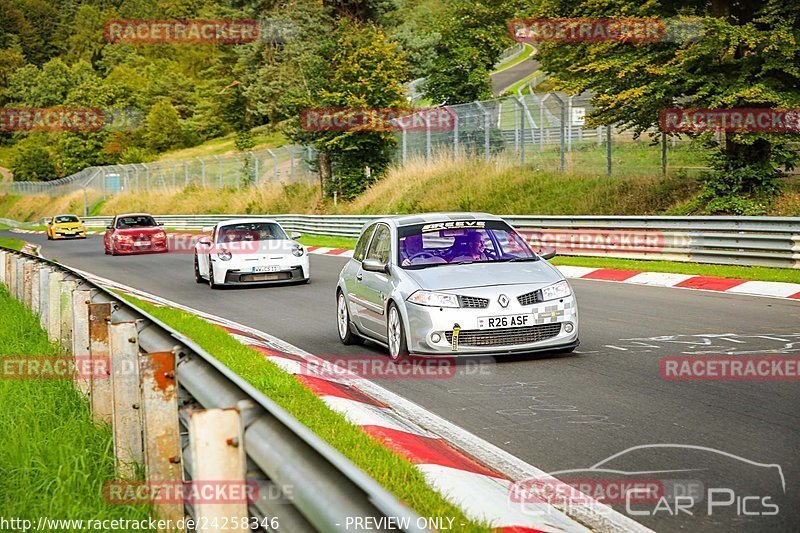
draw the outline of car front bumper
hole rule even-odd
[[[224,261],[218,260],[213,262],[215,270],[214,274],[215,282],[227,285],[246,285],[300,282],[309,279],[310,273],[308,257],[304,256],[298,258],[287,258],[275,263],[270,263],[270,266],[277,266],[276,272],[253,272],[251,267],[239,264],[226,265]]]
[[[55,239],[86,238],[86,229],[78,230],[59,230],[57,229],[53,231],[53,235]]]
[[[424,306],[406,302],[405,307],[407,319],[407,338],[409,350],[418,354],[467,356],[542,351],[572,348],[577,345],[579,334],[578,314],[574,295],[562,299],[538,303],[528,306],[513,306],[503,310],[487,309],[445,308]],[[494,329],[479,329],[477,318],[491,316],[518,316],[528,313],[531,324],[526,326]]]
[[[118,242],[114,243],[114,249],[115,253],[125,255],[156,253],[165,253],[169,251],[166,240],[162,241],[152,241],[145,245],[140,245],[126,244]]]

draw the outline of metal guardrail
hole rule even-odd
[[[788,268],[800,268],[800,218],[795,217],[657,216],[529,216],[509,215],[502,217],[525,235],[532,244],[539,246],[555,246],[559,254],[676,261]],[[311,234],[347,237],[357,237],[363,225],[380,217],[379,215],[313,215],[285,214],[262,217],[276,219],[288,230]],[[197,229],[233,218],[262,216],[244,215],[163,215],[155,217],[169,227],[180,229]],[[89,227],[103,227],[111,221],[111,217],[89,217],[84,219]]]
[[[0,247],[0,282],[18,299],[37,313],[51,340],[60,343],[69,357],[109,358],[110,366],[107,377],[75,377],[76,388],[89,398],[94,420],[112,423],[118,475],[133,474],[133,462],[144,466],[147,482],[158,483],[205,480],[255,483],[259,488],[259,500],[249,505],[176,505],[172,503],[155,503],[157,517],[176,521],[188,515],[198,519],[226,518],[258,519],[261,524],[279,523],[279,531],[340,531],[348,517],[371,517],[377,523],[408,524],[406,531],[417,531],[417,515],[304,425],[190,339],[68,267],[25,253]],[[383,517],[394,519],[378,523]]]

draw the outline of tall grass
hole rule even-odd
[[[109,426],[94,426],[87,403],[74,389],[71,380],[0,379],[0,495],[0,516],[8,519],[13,517],[35,521],[41,516],[68,519],[143,519],[150,515],[147,506],[113,505],[103,500],[103,485],[114,478],[113,441]],[[0,288],[0,364],[7,356],[32,355],[58,356],[58,348],[49,342],[36,317],[10,296],[4,288]]]

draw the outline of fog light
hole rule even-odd
[[[431,339],[433,343],[437,343],[440,342],[442,337],[441,336],[439,333],[434,333],[431,335]]]
[[[572,323],[566,323],[565,326],[565,330],[567,333],[571,333],[573,331],[574,327]]]

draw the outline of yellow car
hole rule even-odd
[[[86,227],[79,217],[68,214],[66,215],[57,215],[51,219],[47,226],[46,232],[48,240],[72,238],[86,238]]]

